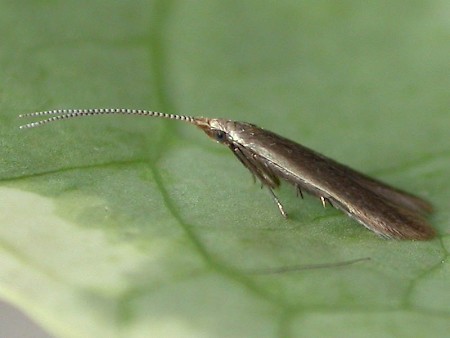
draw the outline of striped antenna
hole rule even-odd
[[[112,109],[63,109],[46,111],[23,114],[19,115],[20,118],[31,117],[51,116],[39,121],[29,123],[19,126],[20,129],[32,128],[44,125],[55,121],[87,116],[104,115],[111,115],[115,114],[122,115],[135,115],[157,117],[185,121],[191,123],[195,123],[196,118],[190,116],[171,114],[150,111],[137,109],[128,109],[114,108]]]

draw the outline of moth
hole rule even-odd
[[[304,191],[319,198],[324,207],[328,204],[342,211],[370,230],[383,237],[396,239],[427,240],[434,237],[435,232],[424,217],[433,211],[430,203],[418,197],[369,177],[295,142],[250,123],[240,122],[218,118],[195,117],[132,109],[62,109],[20,115],[20,117],[45,117],[41,120],[23,125],[19,128],[32,128],[60,120],[97,115],[137,115],[170,119],[183,121],[196,126],[202,130],[212,139],[228,147],[235,156],[270,193],[281,214],[287,218],[287,213],[273,190],[279,186],[282,180],[292,184],[302,198]]]

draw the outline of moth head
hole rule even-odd
[[[201,118],[195,118],[193,123],[206,133],[210,138],[220,143],[228,145],[228,144],[232,143],[233,139],[231,135],[232,131],[234,130],[234,126],[235,122],[233,121],[223,119]]]

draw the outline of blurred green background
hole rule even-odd
[[[165,1],[0,1],[0,296],[20,308],[53,335],[64,337],[442,337],[450,331],[449,236],[450,156],[450,4],[445,1]],[[298,199],[289,186],[278,192],[291,218],[282,219],[266,191],[262,192],[228,150],[206,139],[199,130],[175,121],[127,117],[87,118],[19,132],[18,114],[51,108],[129,107],[247,121],[275,131],[353,167],[430,200],[437,208],[430,220],[440,234],[435,240],[421,243],[382,240],[336,210],[325,208],[313,198]],[[352,266],[273,275],[250,275],[250,269],[335,262],[364,257],[372,259]]]

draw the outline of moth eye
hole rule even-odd
[[[215,131],[215,133],[214,138],[215,136],[216,141],[220,142],[224,142],[226,139],[226,133],[224,131],[219,130]]]

